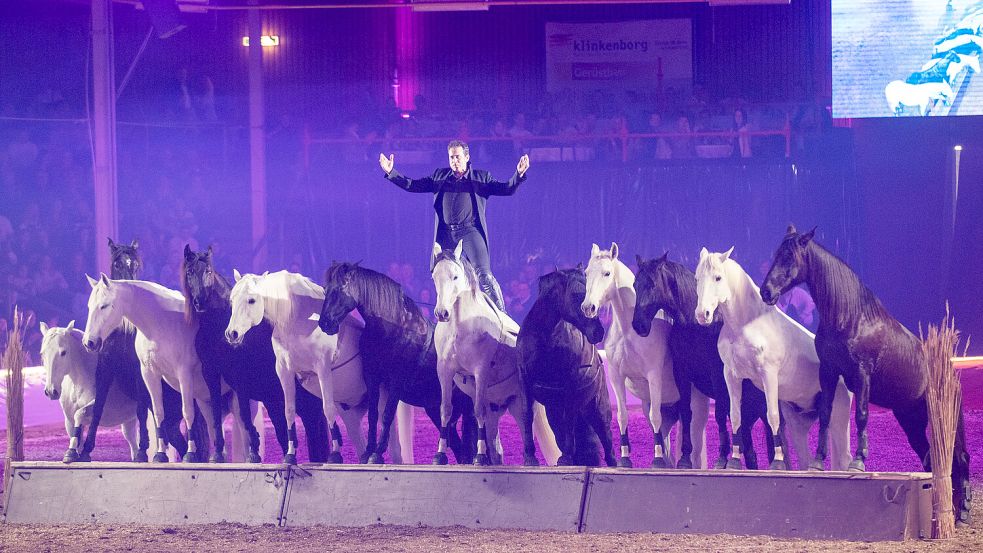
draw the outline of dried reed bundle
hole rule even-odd
[[[956,328],[947,304],[945,317],[940,327],[929,325],[927,335],[921,344],[928,367],[929,380],[928,391],[928,403],[931,428],[931,454],[933,473],[933,539],[949,539],[954,535],[955,529],[951,473],[953,460],[953,451],[958,419],[961,409],[961,385],[952,363],[959,341],[959,332]]]
[[[3,354],[0,364],[5,373],[5,399],[7,414],[7,446],[4,464],[4,475],[8,479],[11,475],[10,462],[24,460],[23,439],[24,435],[23,414],[24,405],[23,396],[23,338],[26,325],[33,321],[25,320],[24,314],[15,307],[13,317],[13,322],[9,335],[8,345]]]

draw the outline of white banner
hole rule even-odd
[[[664,90],[670,87],[688,92],[692,85],[692,32],[690,19],[662,19],[608,23],[546,23],[547,82],[549,90],[554,91],[606,88]]]

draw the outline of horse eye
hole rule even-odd
[[[720,282],[722,279],[722,277],[720,276],[716,276],[715,279],[715,281]]]
[[[64,357],[67,353],[68,352],[63,350],[58,354],[63,357],[63,355]]]
[[[108,304],[104,304],[98,309],[106,309],[108,306]]]
[[[604,277],[608,277],[611,276],[611,272],[609,271],[605,272],[603,274]]]
[[[255,298],[249,298],[247,301],[247,303],[251,305],[256,303],[256,302]]]
[[[458,275],[454,275],[453,278],[453,280],[458,280],[459,276],[458,278]]]

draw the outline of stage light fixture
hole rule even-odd
[[[187,27],[181,20],[180,12],[175,0],[142,0],[143,6],[159,39],[165,39],[171,37]]]
[[[279,46],[280,42],[280,37],[277,35],[261,35],[261,45],[264,47],[274,47]],[[242,46],[249,46],[249,36],[242,36]]]
[[[961,145],[955,145],[953,148],[953,150],[957,152],[961,152],[963,148],[962,147]]]

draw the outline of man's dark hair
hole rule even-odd
[[[469,148],[468,144],[460,140],[453,140],[448,143],[447,150],[449,151],[454,148],[459,147],[463,149],[465,155],[469,157]]]

